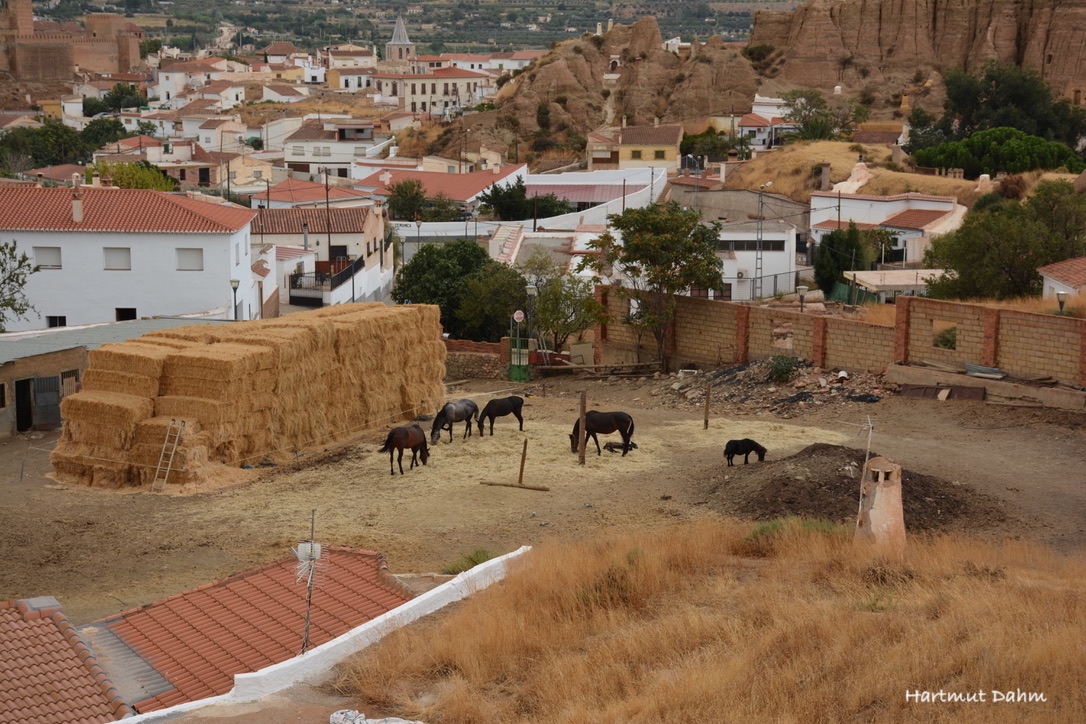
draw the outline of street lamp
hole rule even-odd
[[[416,253],[418,253],[421,248],[421,226],[422,222],[420,214],[416,214],[415,223],[417,231],[416,238],[416,245],[417,243]]]
[[[240,279],[231,279],[230,283],[233,293],[233,312],[232,317],[236,322],[238,317],[237,312],[237,291],[240,285]]]
[[[1068,296],[1068,292],[1060,290],[1062,291],[1056,291],[1056,295],[1059,307],[1059,316],[1063,316],[1065,304]]]
[[[526,287],[526,293],[528,297],[528,332],[529,338],[533,338],[534,306],[534,301],[539,289],[535,284],[528,284]]]
[[[800,309],[800,313],[803,313],[804,309],[804,304],[805,296],[808,290],[808,287],[804,285],[800,285],[795,288],[799,297]]]
[[[334,261],[331,255],[332,251],[331,246],[331,235],[329,189],[329,167],[321,167],[318,172],[323,172],[325,178],[326,214],[326,229],[328,249],[328,262]]]
[[[479,211],[478,207],[472,208],[471,214],[474,221],[475,231],[475,239],[478,240],[478,223]]]

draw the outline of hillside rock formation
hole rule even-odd
[[[749,45],[769,45],[784,52],[775,77],[784,84],[830,90],[835,85],[843,85],[846,95],[855,95],[858,89],[867,88],[880,98],[904,89],[909,78],[931,77],[948,67],[973,71],[990,60],[1021,65],[1037,71],[1057,92],[1080,104],[1086,84],[1086,3],[1057,0],[1027,0],[1019,3],[1006,0],[810,0],[793,11],[757,11]]]

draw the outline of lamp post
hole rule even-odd
[[[1056,295],[1059,307],[1059,316],[1063,316],[1065,304],[1068,296],[1068,292],[1060,290],[1062,291],[1056,291]]]
[[[808,290],[808,287],[804,285],[800,285],[796,287],[799,298],[800,308],[799,310],[801,314],[804,312],[804,304],[805,296]]]
[[[236,322],[238,317],[237,312],[237,291],[240,285],[240,279],[231,279],[230,284],[233,294],[233,306],[232,319]]]
[[[528,335],[531,340],[534,334],[533,330],[534,316],[534,301],[539,289],[535,284],[528,284],[526,287],[526,293],[528,297]]]
[[[416,214],[415,223],[417,231],[416,236],[416,253],[418,253],[421,248],[421,226],[422,222],[420,214]]]
[[[475,235],[476,242],[478,239],[478,225],[479,209],[477,208],[473,208],[471,214],[474,221]]]
[[[261,232],[261,245],[264,246],[264,240],[265,224],[263,218],[263,212],[270,204],[270,179],[264,179],[266,186],[266,198],[259,208]]]
[[[329,262],[333,261],[332,257],[331,240],[330,210],[329,168],[327,167],[322,167],[318,170],[323,173],[325,178],[326,214],[326,231],[328,248],[327,252]]]

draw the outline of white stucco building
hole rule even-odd
[[[82,187],[78,188],[0,187],[0,241],[16,241],[18,251],[27,253],[40,270],[30,276],[24,291],[40,317],[32,312],[28,320],[14,320],[7,325],[11,331],[118,321],[158,315],[215,314],[226,318],[249,319],[261,317],[261,276],[254,275],[250,244],[250,223],[256,212],[246,208],[157,191]],[[231,280],[237,280],[236,298]]]

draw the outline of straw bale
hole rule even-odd
[[[172,418],[168,416],[155,416],[137,423],[132,442],[134,446],[143,444],[156,445],[160,448],[164,443],[169,425]],[[198,420],[194,418],[182,418],[177,421],[183,421],[185,425],[180,443],[184,445],[188,440],[192,439],[202,430]]]
[[[221,427],[226,423],[237,420],[237,406],[233,403],[203,398],[184,396],[159,396],[154,402],[154,415],[181,418],[195,418],[203,428],[210,430]]]
[[[65,419],[66,439],[75,444],[87,444],[108,447],[120,454],[131,445],[135,431],[135,424],[101,424],[96,421],[91,421],[75,418]]]
[[[124,459],[116,457],[108,458],[99,454],[99,448],[92,446],[68,446],[64,449],[55,449],[50,458],[55,474],[60,480],[96,487],[118,488],[133,484],[130,464]]]
[[[166,347],[171,349],[178,350],[189,348],[202,345],[201,343],[191,340],[161,336],[159,332],[152,332],[137,338],[140,344],[152,345]]]
[[[99,391],[129,394],[141,397],[152,398],[159,394],[159,378],[144,375],[104,369],[88,368],[84,374],[82,381],[82,387],[84,391]]]
[[[153,400],[135,395],[115,392],[94,390],[85,390],[78,393],[66,396],[61,403],[61,412],[64,420],[78,420],[103,425],[133,425],[137,422],[152,416],[154,408]]]
[[[175,449],[171,469],[178,469],[201,466],[208,463],[208,450],[206,445],[193,445],[181,444]],[[156,444],[139,444],[133,445],[127,457],[128,461],[135,467],[151,468],[152,472],[157,468],[162,457],[163,443]]]
[[[205,377],[218,380],[232,380],[242,378],[256,371],[256,358],[259,353],[257,347],[245,345],[215,344],[178,351],[166,358],[163,373],[166,377],[174,376]]]
[[[129,342],[105,344],[88,353],[88,369],[96,368],[142,375],[155,378],[160,377],[165,358],[174,352],[169,348],[151,344],[141,344],[130,341]]]
[[[142,336],[147,336],[186,341],[207,345],[218,342],[221,338],[223,328],[233,325],[205,324],[195,324],[186,326],[154,331]]]

